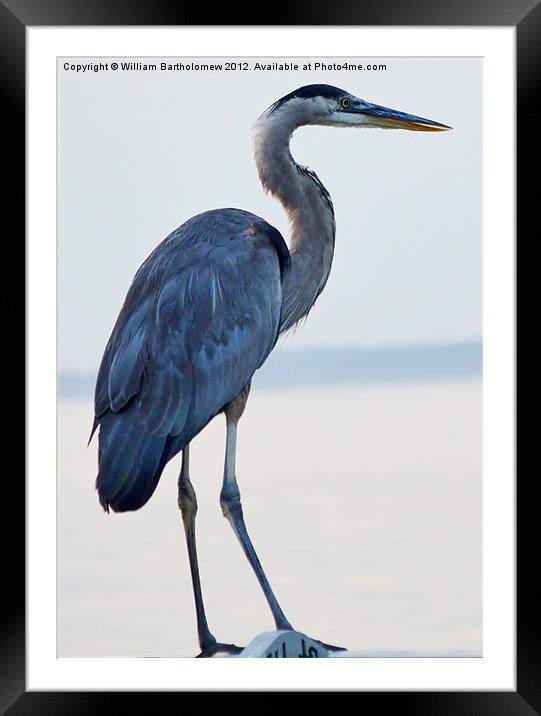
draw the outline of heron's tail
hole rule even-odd
[[[114,413],[109,410],[99,418],[99,468],[96,484],[101,505],[107,511],[111,509],[116,512],[132,511],[140,508],[150,499],[157,485],[165,464],[164,457],[167,437],[159,437],[148,432],[144,425],[138,418],[135,404],[133,403],[118,413]]]

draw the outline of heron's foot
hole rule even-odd
[[[243,647],[240,647],[233,644],[227,644],[216,642],[214,642],[203,648],[200,654],[198,654],[196,658],[209,658],[214,656],[219,653],[234,654],[240,653],[243,649]]]
[[[320,641],[320,640],[315,639],[314,641],[315,641],[328,651],[332,651],[336,652],[341,651],[347,651],[347,649],[346,648],[328,644]]]

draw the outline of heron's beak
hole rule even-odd
[[[398,128],[416,131],[444,131],[452,129],[450,126],[433,121],[419,116],[413,115],[370,103],[364,102],[362,106],[355,110],[353,110],[365,116],[363,124],[370,126],[374,126],[386,128]]]

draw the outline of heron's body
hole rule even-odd
[[[279,329],[282,298],[282,278],[291,263],[288,248],[279,232],[257,216],[241,210],[221,209],[195,216],[177,229],[156,248],[137,272],[106,349],[98,377],[95,406],[96,419],[100,426],[100,466],[97,485],[102,505],[115,511],[137,510],[151,497],[166,463],[189,443],[249,382],[254,372],[265,360],[275,344]]]
[[[198,621],[199,639],[203,655],[212,655],[220,647],[232,651],[231,645],[219,645],[208,629],[202,599],[195,545],[195,514],[198,506],[189,477],[189,442],[221,411],[227,416],[227,443],[221,504],[263,588],[278,628],[291,628],[271,590],[245,528],[235,472],[236,429],[249,393],[251,378],[272,350],[280,333],[286,331],[309,312],[326,283],[331,268],[335,239],[335,218],[330,196],[314,172],[295,163],[288,147],[292,132],[304,123],[343,126],[393,126],[424,130],[448,128],[432,121],[366,103],[337,88],[326,85],[309,85],[287,95],[269,108],[258,121],[255,146],[255,158],[262,185],[282,202],[291,222],[289,249],[280,233],[259,216],[237,209],[217,209],[189,219],[159,244],[137,272],[104,353],[96,385],[94,431],[99,425],[99,471],[96,483],[102,507],[119,512],[139,509],[152,496],[166,463],[177,453],[184,451],[179,482],[179,502],[186,531]]]

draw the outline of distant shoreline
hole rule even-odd
[[[269,357],[264,365],[254,376],[254,386],[264,389],[291,387],[322,386],[356,384],[363,385],[406,382],[422,380],[444,380],[466,378],[481,378],[483,349],[481,341],[439,344],[431,344],[381,348],[370,348],[316,349],[289,351],[278,348]],[[58,394],[61,399],[92,397],[96,375],[64,372],[58,376]]]

